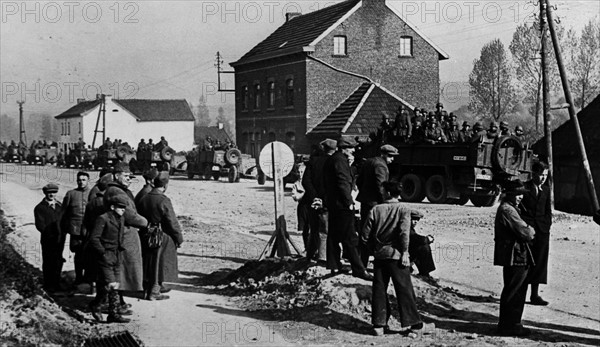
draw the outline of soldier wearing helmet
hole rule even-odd
[[[412,125],[410,117],[407,111],[403,109],[402,105],[400,105],[396,114],[394,130],[395,134],[400,140],[400,141],[405,143],[409,140],[412,135]]]
[[[518,137],[519,137],[523,136],[524,132],[523,127],[519,125],[518,124],[515,128],[515,130],[514,135]]]
[[[387,142],[392,134],[393,127],[390,119],[390,115],[386,112],[382,112],[382,121],[380,124],[380,128],[379,128],[377,136],[381,143],[387,143]]]
[[[460,130],[459,137],[459,142],[463,143],[468,142],[468,141],[472,135],[472,134],[469,123],[466,121],[464,121],[462,125],[462,129]]]
[[[432,144],[442,143],[446,143],[447,139],[442,129],[437,126],[437,122],[435,118],[435,116],[433,119],[429,121],[427,129],[425,131],[425,142]]]
[[[451,143],[456,143],[460,142],[460,131],[458,128],[458,124],[455,119],[454,121],[450,121],[449,127],[446,131],[446,137],[448,142]]]
[[[486,133],[488,139],[492,140],[496,139],[499,135],[498,127],[498,123],[494,121],[492,121],[487,131],[487,135]]]
[[[505,121],[501,121],[500,124],[500,135],[503,136],[507,136],[512,135],[511,131],[509,130],[509,126],[507,122]]]
[[[470,141],[473,142],[477,142],[481,141],[482,138],[487,135],[487,131],[482,126],[481,122],[476,122],[473,127],[473,134],[471,137]]]

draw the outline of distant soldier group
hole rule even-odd
[[[464,121],[460,130],[457,116],[452,112],[448,113],[443,109],[443,103],[437,103],[435,111],[428,111],[423,108],[415,107],[410,117],[409,110],[401,105],[397,110],[394,121],[392,123],[390,115],[384,112],[380,126],[376,136],[381,144],[393,142],[398,143],[427,143],[431,144],[446,143],[467,143],[480,141],[482,138],[492,140],[500,136],[513,135],[519,137],[523,135],[523,129],[520,125],[516,127],[514,133],[510,131],[508,122],[503,121],[499,124],[493,120],[485,130],[481,122],[476,122],[472,129],[468,122]]]
[[[207,135],[201,147],[201,150],[207,151],[216,150],[224,150],[226,151],[232,148],[236,148],[236,147],[235,143],[230,140],[226,140],[226,142],[224,143],[217,139],[212,139],[212,137]]]

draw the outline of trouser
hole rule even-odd
[[[499,328],[508,329],[520,326],[525,303],[528,285],[527,281],[529,269],[529,266],[503,266],[503,278],[504,286],[501,294],[500,301]]]
[[[42,237],[41,243],[42,253],[42,268],[44,287],[51,290],[58,290],[60,282],[63,264],[65,260],[63,259],[62,255],[64,248],[65,240],[65,236],[63,236],[57,241],[58,236],[52,236],[50,237]]]
[[[143,277],[147,279],[146,288],[146,296],[156,295],[160,295],[159,273],[160,269],[160,259],[162,246],[157,248],[152,249],[146,248],[144,251],[145,263],[147,266],[143,267],[147,272]]]
[[[328,223],[328,211],[324,209],[316,210],[311,208],[309,211],[310,233],[307,252],[307,256],[309,259],[317,255],[319,260],[326,261],[327,257],[327,245]]]
[[[421,323],[421,319],[416,306],[416,298],[413,287],[410,274],[409,267],[404,267],[399,260],[388,259],[384,260],[375,259],[374,264],[374,277],[372,291],[372,326],[379,327],[387,326],[388,321],[391,314],[390,305],[387,293],[388,284],[391,278],[394,287],[400,316],[399,319],[402,327],[409,327]]]
[[[431,250],[429,243],[429,239],[425,236],[420,235],[416,234],[411,234],[409,244],[409,252],[411,260],[415,263],[420,274],[426,275],[435,270],[436,269],[432,255]]]
[[[311,227],[309,220],[309,211],[310,207],[303,203],[299,203],[297,207],[298,231],[302,231],[302,236],[304,247],[306,254],[307,258],[311,258],[308,253],[309,253],[309,249],[311,241],[310,237]]]
[[[356,231],[354,213],[350,210],[329,210],[329,216],[327,246],[327,267],[332,270],[341,269],[342,267],[340,255],[341,251],[340,247],[340,243],[343,245],[345,253],[351,265],[353,274],[363,274],[366,272],[365,263],[362,261],[358,246],[358,235]]]
[[[108,284],[103,282],[104,281],[97,281],[96,284],[96,295],[95,297],[90,304],[90,306],[97,307],[98,307],[104,303],[108,296],[108,290],[107,288]]]

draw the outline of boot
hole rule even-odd
[[[161,294],[160,289],[160,285],[156,284],[151,287],[151,289],[146,292],[145,299],[151,301],[165,300],[171,298],[167,295]]]
[[[107,323],[126,323],[130,322],[130,319],[125,318],[120,315],[119,310],[119,293],[114,290],[110,290],[108,295],[109,307],[109,313],[107,319]]]
[[[94,301],[93,301],[88,304],[88,309],[89,309],[91,313],[93,318],[98,322],[102,322],[103,319],[102,316],[100,308],[100,305],[95,304]]]

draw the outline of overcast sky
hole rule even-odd
[[[2,1],[0,36],[0,72],[2,83],[1,113],[18,113],[17,100],[25,99],[24,111],[58,114],[74,104],[77,98],[92,98],[99,92],[120,97],[186,99],[194,103],[203,92],[210,104],[233,104],[233,94],[216,94],[215,54],[219,50],[224,57],[226,71],[231,69],[227,63],[235,61],[284,22],[285,12],[310,12],[339,1],[298,0],[292,1],[145,1],[53,1]],[[474,59],[479,57],[480,49],[487,42],[499,36],[507,48],[517,24],[531,21],[538,8],[530,1],[517,0],[485,1],[387,1],[451,56],[440,63],[442,84],[450,83],[449,94],[455,94],[458,84],[467,80]],[[564,26],[579,29],[592,18],[600,14],[600,0],[570,1],[550,1],[558,7],[555,12]],[[226,87],[233,88],[231,77],[225,79]]]

